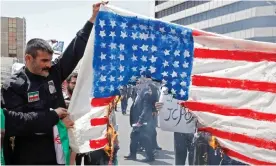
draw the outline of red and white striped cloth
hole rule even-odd
[[[192,86],[190,87],[189,100],[182,104],[194,112],[199,121],[204,127],[199,130],[212,133],[224,149],[227,155],[235,159],[249,164],[260,165],[276,165],[276,44],[255,42],[228,38],[194,30],[194,36],[195,42],[199,44],[195,49],[192,76]]]

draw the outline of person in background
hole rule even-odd
[[[131,136],[130,148],[130,152],[128,156],[125,156],[125,159],[132,160],[136,160],[136,156],[138,148],[138,143],[140,142],[145,148],[147,157],[142,161],[146,162],[150,162],[154,161],[153,147],[152,140],[153,128],[153,124],[152,109],[154,105],[150,102],[152,93],[151,89],[140,82],[138,82],[137,85],[137,96],[131,107],[130,112],[130,124],[132,128]]]
[[[153,83],[150,83],[149,86],[152,92],[151,98],[152,98],[151,102],[152,102],[151,104],[153,105],[152,112],[153,110],[152,114],[153,118],[153,136],[152,138],[153,148],[157,150],[162,150],[162,148],[158,146],[157,139],[157,133],[156,129],[157,125],[158,113],[154,105],[155,105],[156,101],[157,103],[159,99],[159,92],[158,92],[159,90],[157,86]]]
[[[62,92],[61,84],[72,72],[82,57],[84,53],[89,36],[100,7],[101,3],[93,5],[93,14],[69,45],[61,57],[57,59],[52,63],[53,50],[47,41],[38,38],[32,39],[27,43],[25,54],[25,66],[19,71],[6,80],[1,89],[1,108],[4,108],[8,110],[11,116],[22,118],[18,120],[10,119],[6,118],[4,142],[4,157],[7,165],[50,165],[65,164],[65,161],[58,161],[56,155],[53,137],[53,127],[58,123],[60,118],[63,118],[64,123],[67,123],[69,127],[73,127],[73,123],[69,118],[63,116],[67,111]],[[44,114],[43,125],[35,125],[34,122],[38,123],[37,118],[39,114]],[[26,122],[30,124],[22,126],[17,125],[23,117]],[[28,116],[21,116],[25,113],[32,113],[32,117]],[[12,142],[10,142],[10,138],[14,138]]]
[[[74,72],[76,73],[72,73],[66,80],[67,84],[67,88],[66,88],[67,90],[65,94],[64,95],[65,102],[66,104],[66,108],[70,107],[69,106],[70,101],[75,87],[78,75],[78,73]]]
[[[121,107],[122,113],[124,116],[126,113],[128,103],[128,99],[127,86],[125,85],[126,86],[122,86],[122,88],[120,88],[121,103]]]

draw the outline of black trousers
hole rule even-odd
[[[81,165],[82,159],[83,157],[84,159],[84,165],[107,165],[108,163],[108,158],[104,151],[105,150],[96,150],[98,151],[94,151],[89,153],[81,154],[77,154],[76,159],[76,165]]]
[[[133,127],[130,138],[131,138],[130,145],[130,151],[131,155],[136,155],[137,153],[137,149],[139,145],[139,143],[144,147],[148,158],[153,158],[154,156],[153,151],[152,136],[152,132],[150,128],[145,126],[140,126],[142,127]]]
[[[193,136],[195,135],[188,133],[179,133],[175,132],[174,135],[174,140],[175,158],[175,165],[185,165],[186,160],[187,156],[188,151],[189,152],[188,159],[189,165],[193,165],[194,151],[193,140]]]

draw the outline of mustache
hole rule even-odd
[[[41,69],[44,71],[49,71],[51,69],[48,67],[44,68]]]

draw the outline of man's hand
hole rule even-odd
[[[62,120],[63,123],[65,124],[66,128],[73,128],[74,124],[74,123],[68,116],[63,119]]]
[[[101,5],[104,5],[108,3],[108,1],[104,2],[102,2],[94,4],[93,7],[93,12],[92,17],[88,20],[92,23],[94,23],[98,13]]]
[[[61,119],[69,115],[67,111],[67,109],[59,107],[60,108],[55,109],[55,111],[58,115],[60,119],[61,117]]]
[[[156,101],[155,106],[157,111],[160,111],[162,108],[164,104],[165,103],[157,102]]]

